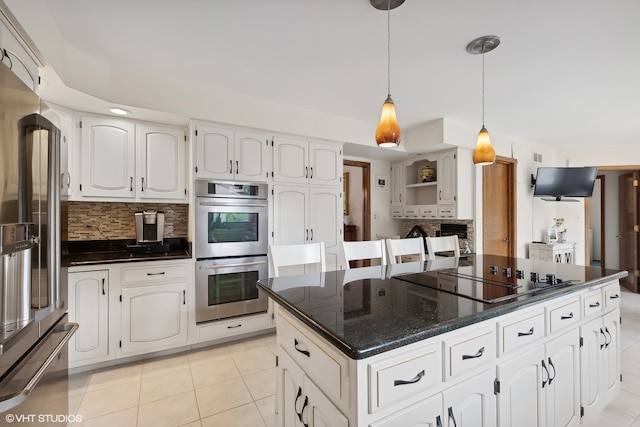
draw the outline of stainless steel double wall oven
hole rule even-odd
[[[267,259],[268,239],[268,184],[197,180],[195,184],[196,200],[196,231],[195,238],[196,270],[196,322],[202,322],[266,311],[268,307],[267,297],[256,286],[257,279],[268,277]]]

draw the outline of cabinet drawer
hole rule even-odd
[[[270,320],[268,314],[262,314],[251,316],[244,316],[233,319],[204,323],[196,326],[196,341],[207,341],[226,337],[235,336],[254,331],[265,330],[270,327]]]
[[[441,218],[455,218],[456,216],[456,206],[454,205],[446,205],[444,206],[439,206],[438,209],[438,216]]]
[[[500,355],[522,347],[544,337],[544,312],[541,308],[539,311],[533,312],[524,318],[520,317],[517,319],[508,319],[498,322],[499,344],[499,349]]]
[[[608,310],[611,309],[618,308],[620,303],[620,286],[617,282],[614,284],[606,286],[602,289],[604,296],[604,308]]]
[[[495,325],[491,329],[478,330],[472,334],[464,335],[444,341],[445,361],[445,379],[449,378],[490,362],[496,358],[496,344]]]
[[[185,280],[187,276],[187,271],[186,264],[172,264],[159,263],[152,265],[148,265],[137,267],[126,267],[122,269],[122,283],[126,285],[132,283],[140,284],[143,283],[155,283],[162,281],[178,279]]]
[[[369,383],[370,413],[387,405],[428,390],[442,382],[442,363],[440,343],[416,351],[373,363],[368,365],[370,384]]]
[[[580,301],[578,295],[569,299],[565,299],[558,303],[545,308],[546,312],[547,328],[547,333],[550,334],[574,324],[578,323],[581,317],[580,314]]]
[[[404,208],[403,209],[403,213],[404,217],[418,218],[418,207],[406,207]]]
[[[308,331],[304,332],[288,320],[280,309],[277,318],[277,336],[278,344],[327,395],[331,399],[337,401],[348,402],[348,362],[346,357],[329,348],[322,348],[316,344],[320,338],[311,338],[314,336]]]
[[[419,210],[419,216],[422,218],[436,218],[438,213],[437,208],[436,206],[424,206],[426,207],[421,207]]]
[[[603,308],[603,293],[600,288],[596,290],[591,291],[581,296],[582,308],[582,314],[584,318],[588,317],[601,312]]]
[[[403,212],[402,208],[391,208],[391,217],[396,218],[400,218],[403,216]]]

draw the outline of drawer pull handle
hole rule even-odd
[[[608,332],[608,327],[605,327],[605,331],[608,336],[609,339],[607,340],[605,335],[605,348],[608,348],[609,345],[612,341],[612,337],[609,331]]]
[[[227,329],[233,329],[238,328],[242,326],[242,324],[239,324],[235,325],[232,326],[232,325],[227,326]]]
[[[544,360],[545,359],[541,360],[541,365],[544,370],[543,374],[543,378],[542,387],[543,389],[549,380],[549,372]],[[544,373],[546,373],[546,380],[544,377]]]
[[[448,417],[452,420],[453,424],[454,427],[457,427],[457,425],[453,411],[453,409],[454,408],[450,407],[448,409]]]
[[[417,374],[413,379],[409,380],[394,380],[394,386],[410,384],[414,384],[420,381],[425,375],[425,371],[423,370]]]
[[[553,380],[556,376],[556,370],[550,357],[548,359],[549,367],[552,368],[553,368],[553,376],[550,375],[550,372],[549,374],[549,378],[548,383],[550,386]]]
[[[561,316],[561,320],[563,320],[572,319],[574,316],[572,311],[569,315],[565,315]]]
[[[479,351],[474,355],[464,355],[462,356],[462,360],[477,358],[481,357],[484,353],[485,349],[485,347],[483,347],[479,349]]]
[[[595,308],[600,306],[600,303],[598,302],[593,303],[589,304],[590,309],[591,308]]]
[[[164,272],[159,272],[157,273],[147,273],[147,276],[150,276],[163,275],[166,273]]]
[[[534,331],[534,327],[531,327],[529,331],[527,332],[518,332],[518,337],[524,336],[528,336],[533,335]]]
[[[303,350],[299,348],[298,349],[299,343],[296,338],[295,340],[294,338],[294,348],[299,352],[303,354],[308,357],[310,357],[310,352],[306,350]]]
[[[608,298],[612,299],[616,299],[620,298],[620,295],[619,294],[616,294],[612,295]]]

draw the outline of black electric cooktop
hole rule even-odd
[[[546,291],[582,283],[587,279],[585,269],[578,268],[574,265],[561,264],[528,259],[507,258],[498,256],[485,255],[481,257],[465,259],[461,258],[457,266],[413,273],[401,274],[393,276],[397,279],[489,304],[511,300],[520,297],[538,294]],[[434,260],[435,264],[440,260]]]

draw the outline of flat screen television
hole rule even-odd
[[[537,175],[535,179],[534,197],[541,197],[545,200],[563,201],[563,197],[591,197],[593,192],[594,185],[597,174],[597,167],[539,167],[537,171]],[[545,196],[550,197],[550,199],[543,197]]]

